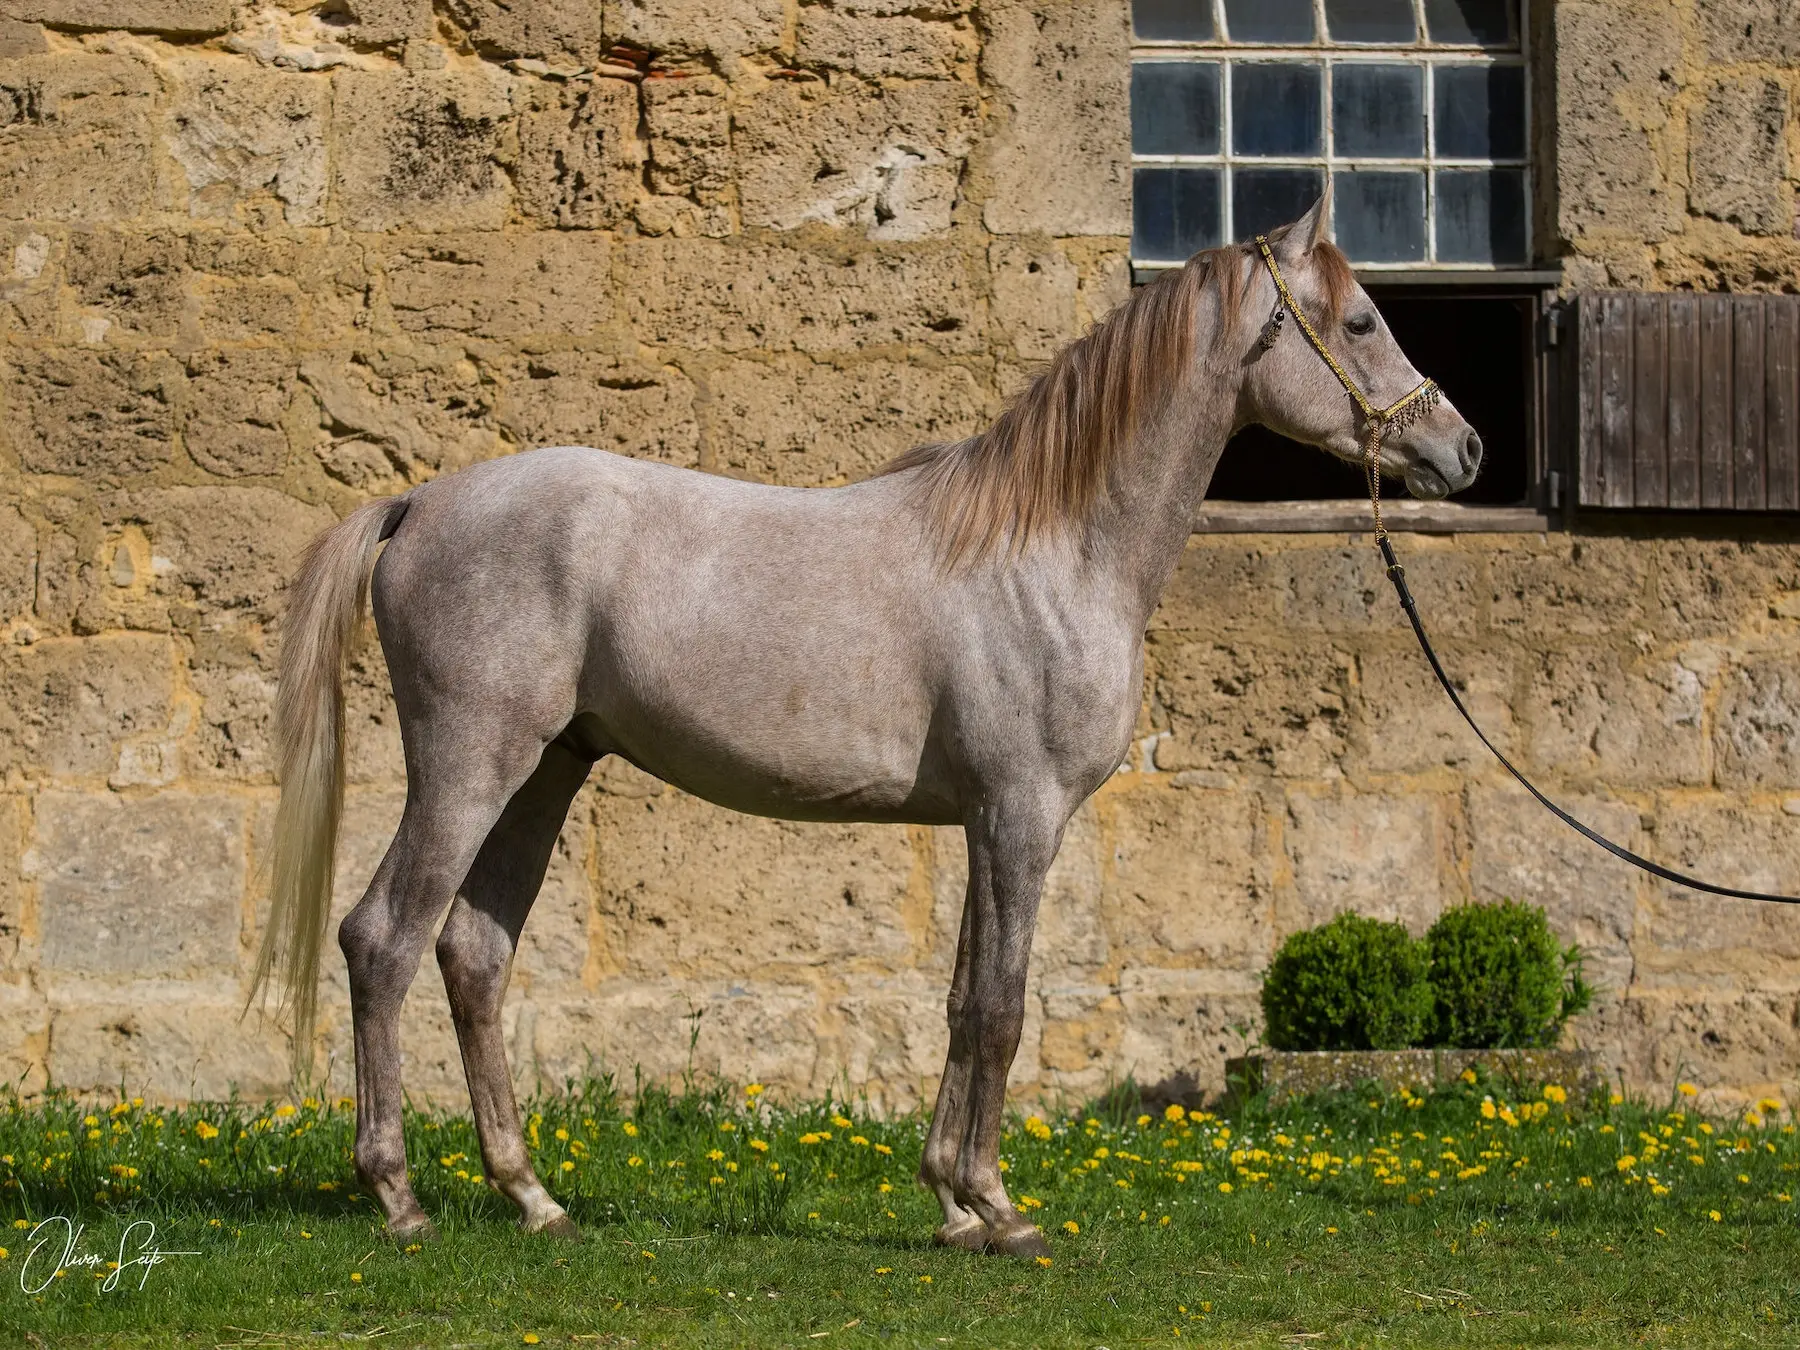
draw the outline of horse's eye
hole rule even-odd
[[[1375,330],[1377,322],[1376,317],[1372,314],[1362,314],[1348,320],[1345,324],[1346,331],[1355,336],[1367,335]]]

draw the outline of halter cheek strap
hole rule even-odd
[[[1380,510],[1379,457],[1383,439],[1392,431],[1399,431],[1433,411],[1441,400],[1441,389],[1428,377],[1406,395],[1384,408],[1376,408],[1338,361],[1297,304],[1280,271],[1267,237],[1258,235],[1255,242],[1278,293],[1278,302],[1262,341],[1267,348],[1278,337],[1283,313],[1291,313],[1304,336],[1355,401],[1364,424],[1363,465],[1371,498],[1377,539],[1387,538]]]

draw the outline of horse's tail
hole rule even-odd
[[[297,1082],[310,1074],[320,953],[331,900],[335,851],[345,785],[342,666],[353,649],[367,601],[372,560],[379,543],[393,534],[409,506],[405,495],[371,501],[311,541],[303,555],[291,589],[279,666],[276,729],[280,798],[275,820],[271,873],[272,904],[253,975],[250,999],[266,990],[271,973],[279,967],[284,996],[293,1013],[292,1057]]]

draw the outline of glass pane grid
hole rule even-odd
[[[1153,171],[1158,184],[1143,184],[1166,200],[1172,192],[1188,203],[1186,240],[1195,247],[1244,238],[1267,225],[1261,218],[1304,193],[1308,204],[1328,174],[1335,182],[1334,233],[1359,267],[1493,269],[1528,263],[1530,206],[1524,0],[1298,0],[1312,9],[1312,39],[1265,46],[1231,41],[1233,14],[1272,16],[1256,0],[1188,0],[1186,41],[1134,42],[1137,66],[1202,62],[1212,72],[1191,87],[1216,89],[1216,103],[1191,121],[1207,125],[1205,142],[1185,151],[1158,138],[1155,154],[1134,149],[1133,165]],[[1267,102],[1234,107],[1240,87],[1293,100],[1295,90],[1318,90],[1316,112]],[[1411,42],[1352,42],[1346,33],[1400,32],[1409,21],[1415,36]],[[1269,121],[1241,134],[1235,123],[1250,107],[1273,107]],[[1156,265],[1181,261],[1173,256],[1138,256],[1151,241],[1144,230],[1134,239],[1134,261]],[[1256,20],[1303,33],[1293,3],[1281,6],[1283,15]],[[1219,218],[1203,227],[1193,225],[1192,207],[1216,200]],[[1486,40],[1438,42],[1448,14],[1467,39],[1470,34]],[[1340,135],[1339,119],[1365,116],[1358,135]],[[1265,68],[1272,63],[1317,73],[1282,77]],[[1402,100],[1398,117],[1378,95]],[[1180,0],[1154,0],[1166,16]],[[1156,245],[1167,249],[1174,242],[1166,229]],[[1407,129],[1405,119],[1417,116],[1421,125]]]

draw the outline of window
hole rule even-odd
[[[1131,101],[1134,211],[1133,260],[1141,268],[1176,265],[1197,250],[1252,237],[1302,214],[1331,180],[1335,240],[1361,269],[1516,269],[1530,262],[1529,88],[1519,0],[1135,0]]]

